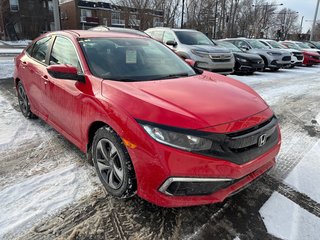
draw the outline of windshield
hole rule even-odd
[[[151,39],[125,38],[88,38],[78,40],[83,51],[92,74],[96,76],[104,79],[122,81],[143,81],[161,79],[166,79],[184,76],[191,76],[196,74],[192,68],[168,48],[156,41]]]
[[[268,49],[270,48],[266,46],[259,41],[257,40],[248,39],[250,40],[247,40],[252,47],[252,48],[257,49]]]
[[[301,48],[305,49],[309,49],[310,48],[307,44],[300,42],[295,43]]]
[[[312,44],[316,46],[318,48],[320,48],[320,42],[312,42]]]
[[[279,43],[275,41],[267,41],[267,43],[271,45],[272,48],[283,49],[285,49],[285,47],[284,47]]]
[[[285,45],[289,48],[297,50],[302,50],[302,48],[297,45],[298,44],[287,42],[285,42]]]
[[[218,46],[224,47],[232,51],[233,52],[242,52],[242,50],[237,47],[233,44],[229,42],[219,41],[215,42],[219,45]]]
[[[179,40],[182,44],[191,45],[214,45],[214,44],[207,36],[200,32],[194,31],[175,31],[175,33]]]

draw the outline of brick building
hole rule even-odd
[[[139,9],[114,5],[110,3],[97,0],[89,0],[85,1],[81,0],[61,0],[60,3],[61,29],[87,29],[99,25],[104,25],[116,27],[123,27],[144,30],[148,28],[163,25],[163,10]]]
[[[41,33],[49,31],[53,28],[54,24],[53,15],[53,9],[52,0],[0,0],[0,39],[4,39],[4,38],[12,40],[27,39],[33,39],[41,34]]]

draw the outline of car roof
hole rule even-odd
[[[145,31],[152,30],[158,30],[156,29],[161,30],[167,30],[178,31],[193,32],[200,32],[194,29],[185,29],[177,28],[161,27],[153,27],[155,28],[150,28]]]
[[[76,38],[90,38],[99,37],[112,38],[116,37],[129,38],[148,38],[150,37],[134,34],[126,33],[122,32],[110,31],[97,31],[79,30],[62,30],[64,31],[60,31],[50,32],[44,35],[56,35],[60,34],[61,35],[65,35],[72,36]]]
[[[116,32],[129,33],[144,36],[149,37],[149,35],[144,32],[135,29],[127,28],[113,27],[103,26],[105,25],[101,25],[88,29],[90,31],[112,31]]]

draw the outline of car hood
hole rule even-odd
[[[290,55],[289,53],[285,51],[284,53],[282,50],[278,49],[250,49],[249,51],[250,53],[263,54],[267,54],[269,52],[277,54],[279,54],[279,53],[283,55]]]
[[[289,49],[282,49],[288,51],[292,53],[301,53],[301,54],[303,53],[299,50],[293,49],[287,48]]]
[[[316,53],[320,53],[320,49],[315,49],[309,48],[311,49],[303,49],[303,51]]]
[[[262,59],[259,55],[255,54],[246,53],[242,52],[244,53],[240,52],[233,52],[234,56],[251,60],[262,60]]]
[[[214,53],[231,53],[231,51],[223,47],[221,47],[210,45],[192,45],[192,49],[194,50],[205,51],[203,52]]]
[[[107,98],[116,105],[126,110],[131,117],[138,119],[155,123],[183,128],[196,129],[205,128],[227,123],[246,118],[266,110],[268,106],[253,89],[242,83],[224,76],[204,71],[203,74],[190,77],[155,81],[133,82],[120,82],[104,80],[102,83],[102,95]]]

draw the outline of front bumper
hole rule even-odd
[[[230,59],[225,59],[215,60],[208,57],[200,57],[193,54],[190,56],[192,60],[196,61],[196,66],[200,68],[211,72],[215,72],[227,75],[228,74],[232,73],[234,70],[234,64],[235,64],[233,55]]]
[[[222,201],[241,189],[271,168],[275,163],[275,158],[279,151],[281,140],[279,131],[279,138],[276,144],[266,152],[251,160],[242,164],[234,163],[230,161],[208,156],[192,153],[167,146],[155,141],[145,134],[139,136],[145,139],[143,141],[147,146],[128,150],[134,164],[137,178],[138,188],[137,194],[142,198],[157,205],[164,207],[177,207],[209,204]],[[192,182],[210,182],[219,180],[231,182],[230,184],[219,186],[213,190],[211,189],[204,193],[200,194],[196,191],[187,196],[173,191],[173,186],[169,192],[168,189],[173,181],[171,179],[182,182],[186,179]],[[204,187],[216,187],[208,184]],[[195,184],[194,186],[202,186]]]
[[[239,61],[240,66],[237,68],[235,68],[235,72],[247,72],[262,71],[264,67],[264,63],[260,64],[250,63],[240,63]]]
[[[308,56],[308,55],[304,57],[304,59],[303,64],[306,65],[312,65],[319,64],[320,62],[320,58],[316,57]]]
[[[289,55],[287,56],[268,56],[270,57],[269,59],[269,63],[268,67],[271,68],[280,68],[288,66],[292,65],[291,64],[291,56]]]

